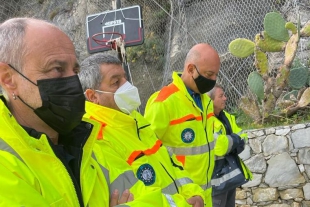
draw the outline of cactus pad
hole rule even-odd
[[[286,46],[285,51],[285,55],[284,64],[288,66],[290,66],[292,63],[295,57],[297,50],[298,46],[299,38],[298,34],[293,34],[290,38]]]
[[[308,21],[301,30],[300,32],[300,36],[306,37],[310,37],[310,21]]]
[[[293,34],[296,34],[297,33],[297,29],[295,25],[291,22],[287,22],[285,25],[285,28],[291,31],[292,31]]]
[[[303,67],[299,67],[301,68],[297,68],[291,69],[288,79],[288,83],[291,88],[295,89],[299,89],[306,85],[308,78],[308,69]]]
[[[252,53],[253,55],[255,45],[253,41],[243,38],[239,38],[234,40],[229,44],[229,48],[228,48],[231,54],[235,56],[240,58],[244,58],[250,56]]]
[[[287,30],[285,27],[286,22],[280,14],[276,12],[270,12],[265,15],[264,22],[264,30],[268,33],[270,37],[279,41],[288,41],[289,37],[289,35]]]
[[[296,100],[298,95],[298,90],[295,90],[291,91],[287,93],[283,96],[283,100]]]
[[[304,107],[310,104],[310,87],[308,87],[303,93],[298,103],[299,108],[300,107]]]
[[[287,42],[279,41],[278,40],[271,38],[265,31],[261,34],[257,34],[255,37],[255,42],[258,47],[263,51],[268,52],[277,52],[282,51],[285,49],[286,43]]]
[[[262,78],[260,74],[256,71],[250,73],[247,80],[249,87],[252,93],[253,93],[257,96],[259,100],[262,100],[264,97],[264,83]]]
[[[258,71],[262,76],[267,75],[268,71],[268,62],[267,55],[263,52],[260,50],[256,48],[255,51],[255,60],[254,64]]]

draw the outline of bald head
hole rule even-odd
[[[21,125],[29,127],[41,132],[45,132],[50,137],[56,138],[59,133],[46,123],[46,119],[39,117],[34,110],[40,108],[43,104],[43,100],[41,96],[41,90],[39,84],[37,84],[39,80],[59,79],[76,75],[79,69],[73,43],[67,35],[58,28],[52,24],[42,20],[29,18],[14,18],[4,22],[0,26],[0,83],[9,108],[16,119]],[[63,89],[62,93],[67,92]]]
[[[192,90],[198,93],[199,91],[193,79],[198,78],[199,74],[206,78],[213,80],[216,80],[220,67],[220,60],[219,56],[217,52],[213,47],[208,44],[204,43],[199,43],[201,44],[194,45],[190,50],[187,55],[185,60],[183,73],[181,77],[186,86],[190,88]]]
[[[185,61],[185,65],[187,64],[199,62],[207,62],[217,64],[218,64],[218,67],[220,63],[220,59],[218,54],[216,50],[208,44],[204,43],[200,43],[200,44],[195,45],[191,48],[186,57]]]
[[[13,18],[3,22],[0,26],[0,52],[1,62],[9,63],[15,66],[20,71],[23,67],[23,58],[25,54],[27,46],[25,39],[27,30],[29,32],[29,27],[38,26],[38,27],[43,26],[58,29],[57,27],[52,24],[45,21],[31,18]],[[36,39],[39,34],[38,31],[33,38]]]

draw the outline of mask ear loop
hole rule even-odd
[[[10,64],[7,65],[10,67],[23,77],[30,82],[36,86],[38,85],[36,84],[24,75],[16,69]]]
[[[30,82],[36,86],[38,85],[36,84],[29,79],[15,68],[10,64],[7,65],[10,67],[23,77]],[[16,100],[16,97],[21,101],[27,106],[33,110],[35,110],[34,108],[29,105],[24,101],[17,95],[17,97],[13,92],[13,99]]]
[[[112,92],[104,91],[98,90],[93,90],[100,93],[113,94],[115,93]]]

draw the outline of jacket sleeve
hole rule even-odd
[[[225,112],[226,117],[229,119],[230,124],[232,128],[233,133],[229,135],[226,135],[226,131],[224,126],[221,121],[216,118],[215,119],[213,127],[213,131],[215,142],[215,147],[214,152],[216,156],[223,156],[229,153],[233,152],[238,154],[243,151],[245,143],[247,139],[247,134],[243,133],[242,129],[238,127],[235,121],[235,117]]]
[[[0,196],[0,206],[50,206],[49,202],[42,196],[39,185],[34,176],[22,161],[19,160],[14,156],[9,153],[4,151],[0,151]]]
[[[162,138],[165,133],[167,128],[168,128],[170,120],[168,114],[170,114],[165,111],[167,110],[166,108],[162,102],[156,102],[153,100],[157,97],[158,92],[154,94],[152,94],[152,95],[149,99],[146,106],[144,116],[151,125],[151,127],[154,131],[160,140]]]
[[[145,186],[144,183],[136,178],[131,168],[116,152],[109,144],[107,141],[102,140],[101,139],[99,143],[98,140],[94,149],[94,153],[97,161],[103,170],[110,189],[110,195],[115,189],[119,190],[120,196],[124,190],[128,189],[134,196],[134,200],[123,205],[126,206],[132,206],[136,207],[147,206],[152,206],[156,207],[161,206],[166,207],[176,205],[173,197],[169,195],[166,195],[161,192],[161,188],[155,187]]]
[[[194,196],[200,196],[204,201],[205,204],[205,195],[203,189],[197,184],[193,183],[193,182],[190,175],[187,171],[183,169],[182,164],[176,157],[175,154],[171,154],[171,160],[172,164],[174,167],[174,171],[176,175],[176,179],[181,181],[181,184],[179,188],[179,192],[186,200]]]

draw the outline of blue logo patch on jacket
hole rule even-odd
[[[137,171],[137,178],[142,181],[143,181],[146,186],[152,185],[155,181],[156,176],[155,173],[155,172],[152,166],[148,164],[145,164],[141,165]]]
[[[193,142],[195,138],[195,134],[193,130],[189,128],[187,128],[183,130],[181,134],[182,141],[185,143],[189,143]]]

